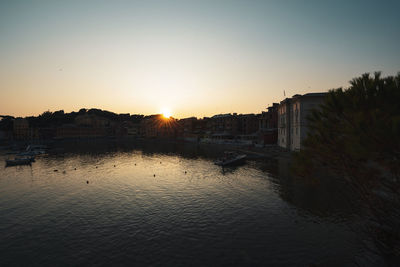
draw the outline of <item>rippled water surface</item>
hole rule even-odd
[[[321,189],[304,187],[288,176],[287,165],[279,161],[266,162],[262,161],[252,162],[238,168],[223,170],[213,164],[213,159],[219,154],[208,149],[168,147],[159,151],[153,147],[134,147],[130,148],[114,146],[97,151],[90,148],[82,148],[77,144],[75,149],[68,146],[54,153],[40,157],[30,166],[0,168],[0,265],[35,265],[39,266],[70,265],[143,265],[192,266],[239,265],[262,266],[319,264],[336,266],[353,264],[355,256],[359,251],[354,234],[349,229],[350,219],[345,210],[335,206],[337,201]],[[2,163],[6,157],[4,153],[0,158]]]

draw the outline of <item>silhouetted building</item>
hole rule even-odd
[[[85,114],[76,116],[75,120],[75,124],[81,126],[88,126],[96,128],[106,127],[110,126],[110,120],[106,118],[101,117],[94,114],[90,114],[86,113]]]
[[[302,95],[296,94],[291,98],[287,98],[281,102],[278,108],[278,117],[279,115],[278,124],[278,145],[284,148],[292,150],[300,150],[302,141],[305,139],[309,131],[307,116],[308,117],[313,109],[317,109],[324,100],[327,93],[307,93],[309,94]]]
[[[200,133],[198,127],[198,119],[195,117],[188,117],[190,118],[179,119],[179,124],[182,130],[180,132],[180,138],[181,136],[184,140],[191,141],[195,141],[199,140],[201,134]]]
[[[265,145],[266,144],[277,144],[278,138],[278,108],[279,104],[277,103],[273,103],[272,107],[268,107],[268,111],[266,112],[262,112],[259,118],[259,135],[261,143]]]
[[[29,124],[28,120],[20,118],[18,118],[14,120],[13,129],[13,134],[15,139],[18,140],[25,140],[29,139],[30,135]]]
[[[143,137],[149,138],[153,138],[157,137],[157,123],[160,118],[161,115],[152,115],[144,117],[140,124],[140,128],[141,134]]]
[[[140,135],[140,123],[135,123],[128,121],[124,122],[123,123],[123,127],[125,127],[127,131],[127,135],[133,137],[139,137]]]
[[[87,138],[102,137],[106,136],[106,128],[84,126],[80,126],[73,124],[67,124],[56,128],[56,139],[60,139],[79,138]]]
[[[191,118],[186,118],[179,120],[179,123],[182,125],[183,129],[183,134],[185,138],[188,134],[191,134],[195,132],[195,130],[197,119],[196,117],[189,117]]]
[[[280,102],[280,103],[278,107],[278,145],[281,147],[285,148],[290,149],[290,125],[291,103],[291,98],[287,98]]]
[[[307,117],[308,117],[313,109],[318,109],[323,102],[326,96],[326,93],[310,93],[302,95],[297,95],[293,96],[291,101],[290,126],[290,150],[300,150],[302,142],[309,132],[308,121]]]
[[[57,131],[56,127],[41,127],[38,129],[39,133],[39,139],[47,140],[52,139],[56,137]]]
[[[203,120],[203,125],[204,129],[203,127],[205,133],[205,137],[211,137],[212,133],[213,133],[214,125],[214,121],[213,119],[208,117],[205,117],[201,120]]]
[[[144,117],[141,122],[140,126],[141,136],[148,138],[177,138],[179,130],[179,125],[175,119],[171,118],[167,119],[162,115],[158,114],[156,115],[152,115]]]
[[[222,139],[222,136],[230,137],[235,135],[238,134],[238,128],[239,123],[238,118],[236,113],[230,114],[223,114],[215,115],[211,118],[213,121],[213,137],[217,137],[221,139]]]
[[[14,118],[10,116],[1,116],[0,114],[0,141],[5,141],[12,140],[13,138],[13,124]]]
[[[258,115],[252,114],[241,114],[237,116],[238,123],[238,127],[237,132],[241,135],[248,135],[253,134],[257,132],[259,128],[259,119]]]

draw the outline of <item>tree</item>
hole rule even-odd
[[[344,181],[357,195],[368,220],[365,229],[375,246],[376,251],[390,264],[400,262],[400,73],[395,76],[381,77],[381,72],[376,72],[373,77],[367,73],[350,81],[350,86],[347,90],[342,88],[330,90],[319,110],[314,110],[309,119],[310,133],[304,141],[302,150],[297,157],[297,172],[302,175],[309,175],[318,168],[327,168],[336,173],[336,178]]]
[[[14,117],[10,116],[1,116],[0,125],[0,130],[8,131],[12,131],[13,129],[13,125]]]

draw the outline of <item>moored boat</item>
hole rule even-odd
[[[18,157],[32,156],[41,155],[46,153],[46,146],[40,145],[28,145],[28,146],[25,151],[17,154]]]
[[[34,157],[21,157],[19,158],[17,157],[13,160],[9,160],[11,159],[6,160],[6,166],[26,165],[30,165],[31,163],[35,161]]]
[[[247,155],[243,154],[238,154],[235,152],[225,152],[223,157],[215,161],[214,164],[221,166],[231,166],[243,164],[245,162]]]

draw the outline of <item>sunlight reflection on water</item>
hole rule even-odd
[[[0,244],[1,262],[6,265],[135,265],[267,265],[306,265],[312,263],[336,265],[351,264],[357,249],[354,236],[347,228],[347,220],[338,220],[329,216],[319,216],[282,199],[282,186],[273,179],[270,173],[251,163],[242,167],[224,172],[209,159],[202,157],[184,157],[178,153],[149,153],[137,150],[97,153],[79,153],[69,152],[40,157],[33,165],[0,169]]]

